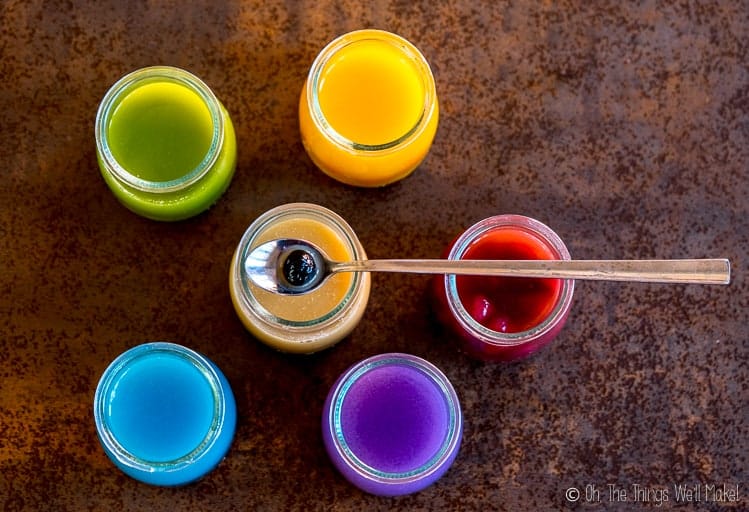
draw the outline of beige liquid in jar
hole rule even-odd
[[[263,290],[251,283],[250,288],[260,304],[277,317],[294,322],[306,322],[325,316],[341,303],[352,284],[353,273],[339,273],[330,277],[318,288],[310,293],[301,295],[282,295]],[[293,238],[306,240],[319,247],[328,258],[334,261],[350,261],[355,257],[332,229],[312,219],[289,219],[274,225],[258,236],[256,246],[268,241],[283,238]]]
[[[270,240],[293,238],[309,241],[321,249],[330,260],[345,261],[367,258],[364,250],[352,229],[339,216],[323,207],[306,203],[295,203],[274,208],[259,218],[248,229],[233,256],[230,272],[230,293],[236,311],[244,326],[260,341],[278,350],[291,353],[309,354],[330,347],[343,339],[358,325],[366,308],[370,289],[370,273],[342,273],[331,276],[314,291],[301,295],[282,295],[263,290],[256,286],[244,275],[242,259],[256,247]]]

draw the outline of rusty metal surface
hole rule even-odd
[[[675,485],[703,486],[699,510],[749,510],[749,286],[745,274],[749,249],[749,7],[746,2],[533,2],[334,2],[10,1],[0,4],[0,163],[0,508],[7,510],[631,510],[651,506],[666,493],[665,509],[678,506]],[[435,257],[465,227],[494,213],[524,213],[552,226],[577,258],[729,257],[735,274],[729,287],[578,283],[570,318],[558,340],[531,359],[514,365],[483,364],[463,357],[431,315],[425,276],[374,275],[370,304],[358,329],[337,347],[309,357],[281,355],[260,344],[243,329],[232,308],[227,285],[231,253],[251,220],[273,206],[292,201],[314,202],[335,210],[351,223],[371,257]],[[440,126],[430,155],[411,177],[384,189],[366,190],[340,185],[316,170],[302,149],[297,126],[297,98],[310,64],[323,45],[341,33],[364,27],[386,28],[413,41],[433,67],[441,106]],[[239,156],[235,180],[214,208],[194,219],[169,225],[141,219],[121,207],[98,174],[92,126],[98,102],[112,83],[132,69],[157,64],[180,66],[203,78],[225,104],[237,129]],[[92,415],[92,396],[100,374],[114,357],[129,347],[151,340],[175,341],[204,353],[220,366],[233,386],[240,412],[232,450],[218,468],[198,483],[179,489],[152,488],[125,477],[108,461],[97,440]],[[320,414],[327,389],[346,367],[368,356],[392,350],[420,355],[440,367],[452,381],[464,406],[465,431],[462,449],[447,475],[422,493],[397,499],[376,498],[359,492],[336,474],[321,445]],[[738,490],[737,503],[710,502],[707,489],[724,485]],[[576,504],[565,495],[571,487],[582,491]]]

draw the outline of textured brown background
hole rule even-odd
[[[363,7],[349,1],[2,1],[0,9],[0,509],[6,510],[550,510],[632,510],[644,505],[608,503],[607,485],[667,488],[674,508],[673,484],[739,484],[740,500],[731,510],[749,510],[749,282],[746,277],[749,231],[749,5],[746,0],[656,2],[507,0],[482,2],[374,1]],[[424,276],[374,275],[370,305],[359,328],[339,346],[309,358],[277,354],[247,335],[233,312],[226,283],[232,251],[250,221],[269,208],[289,201],[313,201],[337,211],[353,225],[371,257],[435,257],[454,235],[477,220],[496,213],[525,213],[551,225],[579,258],[729,257],[735,269],[730,287],[579,283],[571,316],[558,341],[531,360],[510,366],[484,364],[462,357],[430,316]],[[354,189],[330,180],[312,166],[301,145],[297,125],[297,98],[310,63],[324,44],[341,33],[364,27],[384,28],[406,36],[422,50],[433,67],[443,110],[432,153],[410,178],[381,190]],[[157,64],[181,66],[205,79],[230,111],[239,135],[238,172],[229,190],[212,210],[192,220],[168,225],[141,219],[120,206],[100,178],[95,160],[93,122],[98,102],[112,82],[135,68]],[[232,449],[217,470],[195,485],[177,489],[152,488],[124,477],[106,458],[96,439],[91,410],[93,390],[102,371],[123,350],[151,339],[176,341],[205,353],[225,371],[237,397],[240,421]],[[422,493],[398,499],[374,498],[348,485],[329,464],[320,441],[319,418],[325,393],[341,371],[364,356],[400,350],[427,358],[445,371],[458,391],[465,413],[464,445],[454,465],[442,480]],[[598,487],[602,502],[567,504],[566,488]],[[723,509],[703,502],[699,510]]]

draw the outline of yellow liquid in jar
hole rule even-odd
[[[404,46],[411,44],[392,34],[384,34],[379,31],[363,30],[351,34],[351,41],[336,50],[322,66],[315,82],[310,76],[301,91],[299,106],[299,123],[302,142],[310,158],[319,169],[336,180],[355,186],[376,187],[387,185],[408,176],[426,157],[436,133],[439,116],[439,108],[431,72],[422,57],[417,57],[418,49],[404,51]],[[320,121],[312,114],[316,104],[324,120]],[[331,131],[344,138],[348,143],[332,136]],[[314,90],[307,89],[314,84]]]
[[[269,312],[279,318],[293,322],[305,322],[318,319],[330,313],[340,305],[352,285],[353,273],[340,273],[330,277],[318,288],[309,294],[290,296],[268,292],[250,284],[250,289],[258,302]],[[267,241],[283,238],[295,238],[309,241],[321,249],[329,259],[336,261],[351,261],[355,256],[346,246],[340,236],[331,228],[315,220],[297,218],[278,222],[259,235],[253,246],[259,245]]]
[[[392,142],[404,136],[417,125],[424,107],[424,86],[421,75],[411,58],[390,43],[376,40],[363,40],[342,48],[323,69],[320,76],[319,101],[322,112],[331,127],[348,140],[364,145],[378,145]]]

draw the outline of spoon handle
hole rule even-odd
[[[342,263],[331,263],[330,272],[385,272],[475,275],[517,277],[556,278],[588,280],[621,281],[665,283],[726,284],[730,283],[730,262],[726,259],[625,260],[485,260],[384,259],[380,260],[364,260]]]

